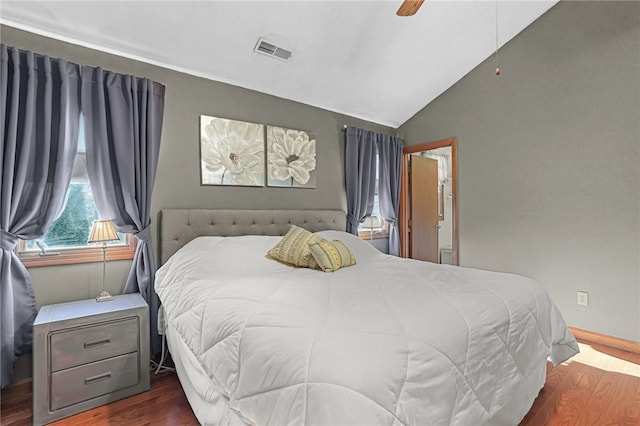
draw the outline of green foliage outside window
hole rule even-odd
[[[71,182],[68,189],[66,206],[62,214],[51,226],[47,232],[40,240],[49,248],[61,248],[86,247],[91,227],[93,221],[98,219],[98,215],[91,191],[90,186],[88,182]],[[27,242],[27,249],[39,250],[34,240]],[[120,237],[120,241],[115,241],[116,244],[124,243],[124,236],[119,233]]]
[[[86,245],[91,227],[93,221],[98,219],[98,215],[93,201],[87,193],[89,185],[88,183],[70,183],[68,191],[68,200],[63,214],[55,221],[42,240],[48,247],[76,247]]]

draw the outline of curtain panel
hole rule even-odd
[[[2,142],[0,153],[0,268],[1,387],[8,385],[12,376],[15,357],[31,351],[33,322],[36,314],[36,307],[32,281],[27,270],[13,251],[19,239],[30,240],[41,237],[63,210],[67,189],[71,178],[73,163],[77,148],[80,109],[80,66],[75,64],[7,46],[2,44],[0,48],[0,131]]]
[[[398,227],[399,202],[401,175],[402,149],[404,141],[400,138],[349,126],[346,131],[346,142],[345,165],[347,206],[348,210],[347,221],[347,232],[358,235],[358,227],[372,212],[375,194],[376,170],[378,171],[378,188],[380,213],[383,219],[389,223],[389,253],[396,256],[400,256],[400,243]]]
[[[396,256],[400,256],[401,251],[398,224],[401,172],[403,141],[401,138],[387,135],[379,135],[378,145],[379,161],[379,207],[381,216],[389,225],[389,254]]]
[[[347,127],[346,132],[345,167],[347,208],[347,231],[357,236],[359,224],[363,222],[366,217],[371,215],[373,207],[375,192],[376,170],[376,142],[375,133],[354,127]]]
[[[101,217],[111,219],[118,231],[131,233],[137,237],[138,243],[130,271],[124,289],[125,293],[139,292],[150,306],[151,347],[153,352],[160,352],[160,340],[157,330],[157,318],[159,300],[154,288],[156,265],[152,249],[150,227],[151,199],[157,168],[163,120],[165,86],[147,79],[114,73],[98,68],[82,67],[82,111],[85,117],[85,138],[88,174],[97,208]]]

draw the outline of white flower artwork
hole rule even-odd
[[[259,124],[200,115],[201,148],[201,181],[203,185],[264,186],[264,126]]]
[[[311,133],[303,131],[271,126],[267,126],[267,166],[268,186],[277,187],[291,187],[316,188],[316,139]]]

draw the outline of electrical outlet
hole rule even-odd
[[[584,291],[578,291],[577,294],[577,301],[578,305],[588,306],[588,292]]]

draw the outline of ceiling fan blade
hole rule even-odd
[[[405,0],[400,7],[396,13],[399,16],[411,16],[415,14],[421,6],[425,0]]]

